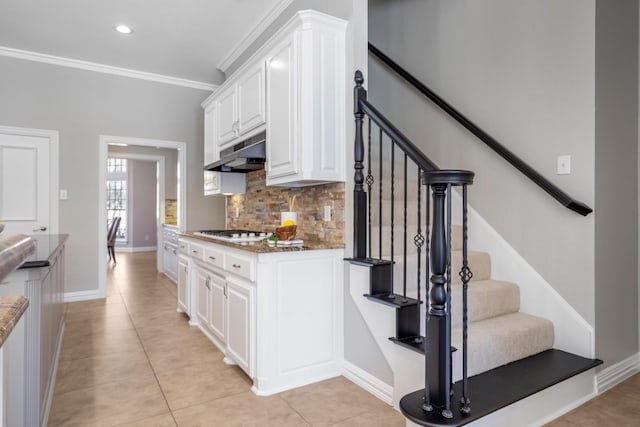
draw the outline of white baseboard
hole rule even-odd
[[[92,290],[72,292],[66,292],[64,295],[64,303],[90,300],[103,298],[105,297],[99,293],[101,292],[97,289]]]
[[[628,358],[599,372],[596,376],[597,392],[602,393],[607,390],[624,381],[636,373],[640,372],[640,353],[636,353]]]
[[[156,251],[158,246],[139,247],[117,246],[115,247],[116,253],[120,252],[124,253],[143,252],[147,252]]]
[[[355,365],[345,360],[343,363],[343,370],[342,375],[354,383],[372,394],[389,405],[393,405],[393,387]]]

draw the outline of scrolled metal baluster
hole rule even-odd
[[[467,312],[468,296],[468,284],[473,276],[473,274],[468,265],[468,248],[467,244],[468,236],[468,218],[467,195],[467,184],[464,184],[462,190],[463,195],[462,202],[462,211],[463,215],[462,220],[462,255],[463,257],[461,270],[459,274],[462,280],[463,298],[462,304],[463,340],[463,355],[462,366],[463,372],[462,395],[460,399],[461,409],[462,414],[469,415],[471,412],[471,404],[468,392],[468,377],[467,373],[468,351],[467,341],[468,335],[468,316]]]
[[[417,319],[417,324],[420,325],[421,321],[420,311],[421,303],[421,253],[425,240],[422,234],[421,223],[421,210],[422,206],[421,195],[422,191],[421,180],[421,170],[418,166],[417,193],[417,230],[414,239],[414,243],[417,249],[417,298],[418,302]],[[422,337],[419,333],[414,341],[418,344],[424,342]],[[419,326],[417,330],[420,330]]]
[[[365,181],[367,185],[368,190],[367,195],[367,226],[368,246],[367,257],[372,258],[372,237],[371,233],[372,203],[372,191],[371,191],[374,180],[371,169],[371,120],[372,119],[368,118],[368,130],[367,161],[367,175]]]

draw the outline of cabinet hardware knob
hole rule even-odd
[[[216,258],[212,256],[210,256],[208,257],[212,260],[215,260]]]

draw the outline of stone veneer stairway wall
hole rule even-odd
[[[331,183],[313,186],[292,188],[272,186],[266,186],[265,170],[258,170],[246,174],[246,193],[227,196],[227,213],[226,222],[227,228],[272,231],[280,224],[280,212],[289,210],[288,199],[295,196],[295,208],[298,220],[297,238],[344,244],[344,210],[345,202],[344,193],[345,183]],[[332,217],[330,221],[323,221],[323,210],[326,205],[331,206]]]

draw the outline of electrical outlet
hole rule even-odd
[[[324,221],[331,221],[331,206],[329,205],[325,205],[324,208]]]
[[[562,155],[557,157],[557,174],[559,175],[570,174],[571,172],[571,156],[569,155]]]

